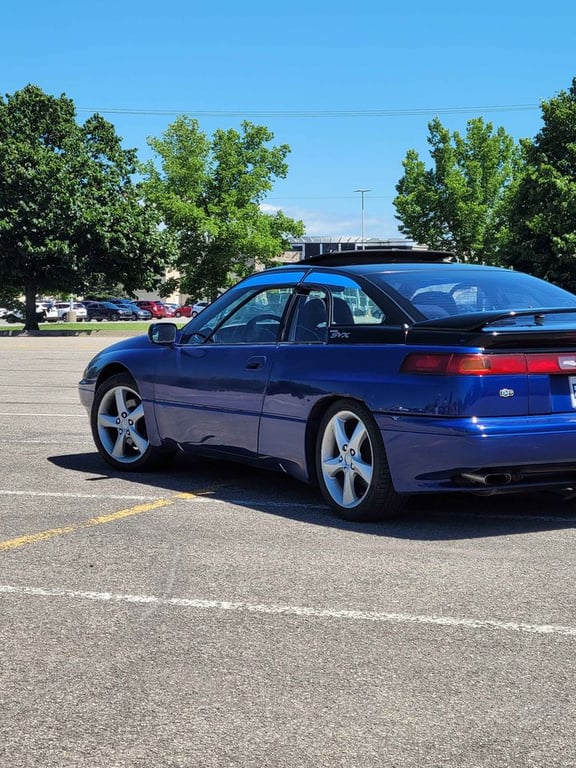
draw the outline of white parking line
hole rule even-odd
[[[479,630],[493,630],[534,634],[576,637],[576,627],[546,624],[542,625],[511,621],[469,619],[449,616],[421,615],[353,610],[343,610],[321,609],[298,606],[268,604],[255,604],[244,602],[181,598],[163,598],[152,595],[124,594],[119,593],[52,589],[6,585],[0,585],[0,594],[13,594],[19,596],[46,597],[81,599],[110,602],[222,611],[316,618],[325,619],[419,625],[432,625]]]
[[[101,500],[103,499],[124,500],[155,500],[158,496],[138,495],[88,494],[60,492],[40,492],[30,491],[4,490],[0,489],[0,496],[22,496],[54,498],[96,499]]]
[[[575,514],[557,515],[546,515],[510,514],[482,512],[480,513],[464,511],[460,512],[429,510],[425,514],[431,518],[445,517],[457,520],[467,519],[557,523],[566,526],[576,523],[576,518]],[[211,496],[200,496],[192,493],[191,497],[178,499],[187,505],[197,503],[211,503],[259,509],[264,506],[272,508],[315,509],[328,510],[327,504],[321,502],[315,503],[308,502],[276,501],[266,499],[226,498],[215,498]],[[80,499],[118,500],[155,501],[159,496],[139,495],[91,494],[0,489],[0,496],[45,497]],[[400,516],[389,522],[402,522],[402,517]]]
[[[87,416],[85,411],[77,413],[72,413],[68,411],[64,411],[56,413],[34,412],[28,411],[26,412],[0,412],[0,417],[31,417],[35,418],[39,416],[46,417],[80,417],[86,420]]]

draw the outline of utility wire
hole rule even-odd
[[[248,110],[205,110],[183,109],[142,109],[123,107],[101,107],[97,108],[77,107],[78,112],[102,113],[141,116],[168,116],[191,115],[202,117],[275,118],[295,119],[381,117],[396,117],[419,116],[434,114],[456,114],[498,112],[512,112],[531,111],[540,109],[540,105],[534,104],[508,104],[504,105],[482,105],[476,106],[382,109],[352,110],[283,110],[279,111],[269,110],[252,111]]]

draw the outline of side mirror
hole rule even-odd
[[[176,343],[178,331],[178,325],[171,323],[155,323],[150,325],[148,331],[148,338],[152,343],[162,345],[170,345]]]

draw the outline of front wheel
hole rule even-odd
[[[400,511],[406,499],[394,490],[381,435],[373,416],[367,408],[356,401],[342,399],[329,407],[320,424],[316,445],[316,467],[318,483],[325,499],[339,517],[356,522],[377,521],[392,517]]]
[[[129,374],[117,374],[104,381],[96,390],[91,415],[91,425],[93,437],[97,448],[103,459],[114,468],[125,471],[133,471],[153,469],[164,463],[173,456],[175,452],[162,450],[150,445],[143,404],[136,384]]]

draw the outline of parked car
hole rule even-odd
[[[38,323],[49,322],[57,322],[58,318],[58,314],[56,308],[52,305],[41,303],[36,303],[36,320]],[[20,323],[24,322],[25,316],[25,309],[22,304],[21,308],[17,308],[8,310],[4,318],[7,323]]]
[[[74,311],[77,323],[87,320],[87,311],[85,306],[79,302],[72,302],[56,302],[55,306],[58,315],[58,319],[63,322],[68,322],[70,311]]]
[[[175,317],[194,317],[207,306],[208,306],[209,302],[207,301],[201,301],[191,304],[177,305],[173,305],[175,308]]]
[[[430,251],[370,251],[322,255],[255,274],[233,287],[180,329],[173,323],[152,323],[147,337],[130,338],[105,349],[89,362],[79,385],[80,399],[90,414],[93,437],[102,458],[118,470],[142,470],[167,461],[177,450],[234,460],[285,472],[300,480],[318,485],[327,503],[341,517],[354,521],[378,520],[398,513],[411,493],[461,493],[492,494],[575,487],[576,481],[576,295],[544,281],[513,270],[455,262],[448,254]],[[352,307],[364,307],[363,315],[354,315]]]
[[[178,318],[183,317],[190,317],[192,309],[191,305],[185,304],[183,305],[176,305],[175,312],[174,316]]]
[[[4,319],[6,316],[8,312],[8,309],[3,307],[0,307],[0,319]]]
[[[164,307],[162,303],[157,301],[138,300],[134,302],[140,307],[149,311],[153,318],[160,319],[166,316]]]
[[[153,317],[150,311],[139,306],[133,301],[125,299],[119,299],[112,302],[119,306],[127,309],[130,311],[131,315],[130,319],[134,321],[143,320],[149,320]]]
[[[127,309],[115,304],[111,302],[106,302],[89,301],[83,302],[87,312],[87,320],[93,320],[100,321],[105,320],[112,321],[127,320],[131,319],[131,312]]]
[[[197,316],[201,312],[209,305],[209,301],[198,301],[193,304],[190,311],[189,316],[193,318]]]
[[[39,302],[36,306],[38,312],[42,312],[43,316],[42,322],[58,322],[59,316],[57,308],[55,303],[50,301],[51,302]]]
[[[180,305],[165,302],[161,302],[164,310],[164,317],[177,317],[177,311]]]

